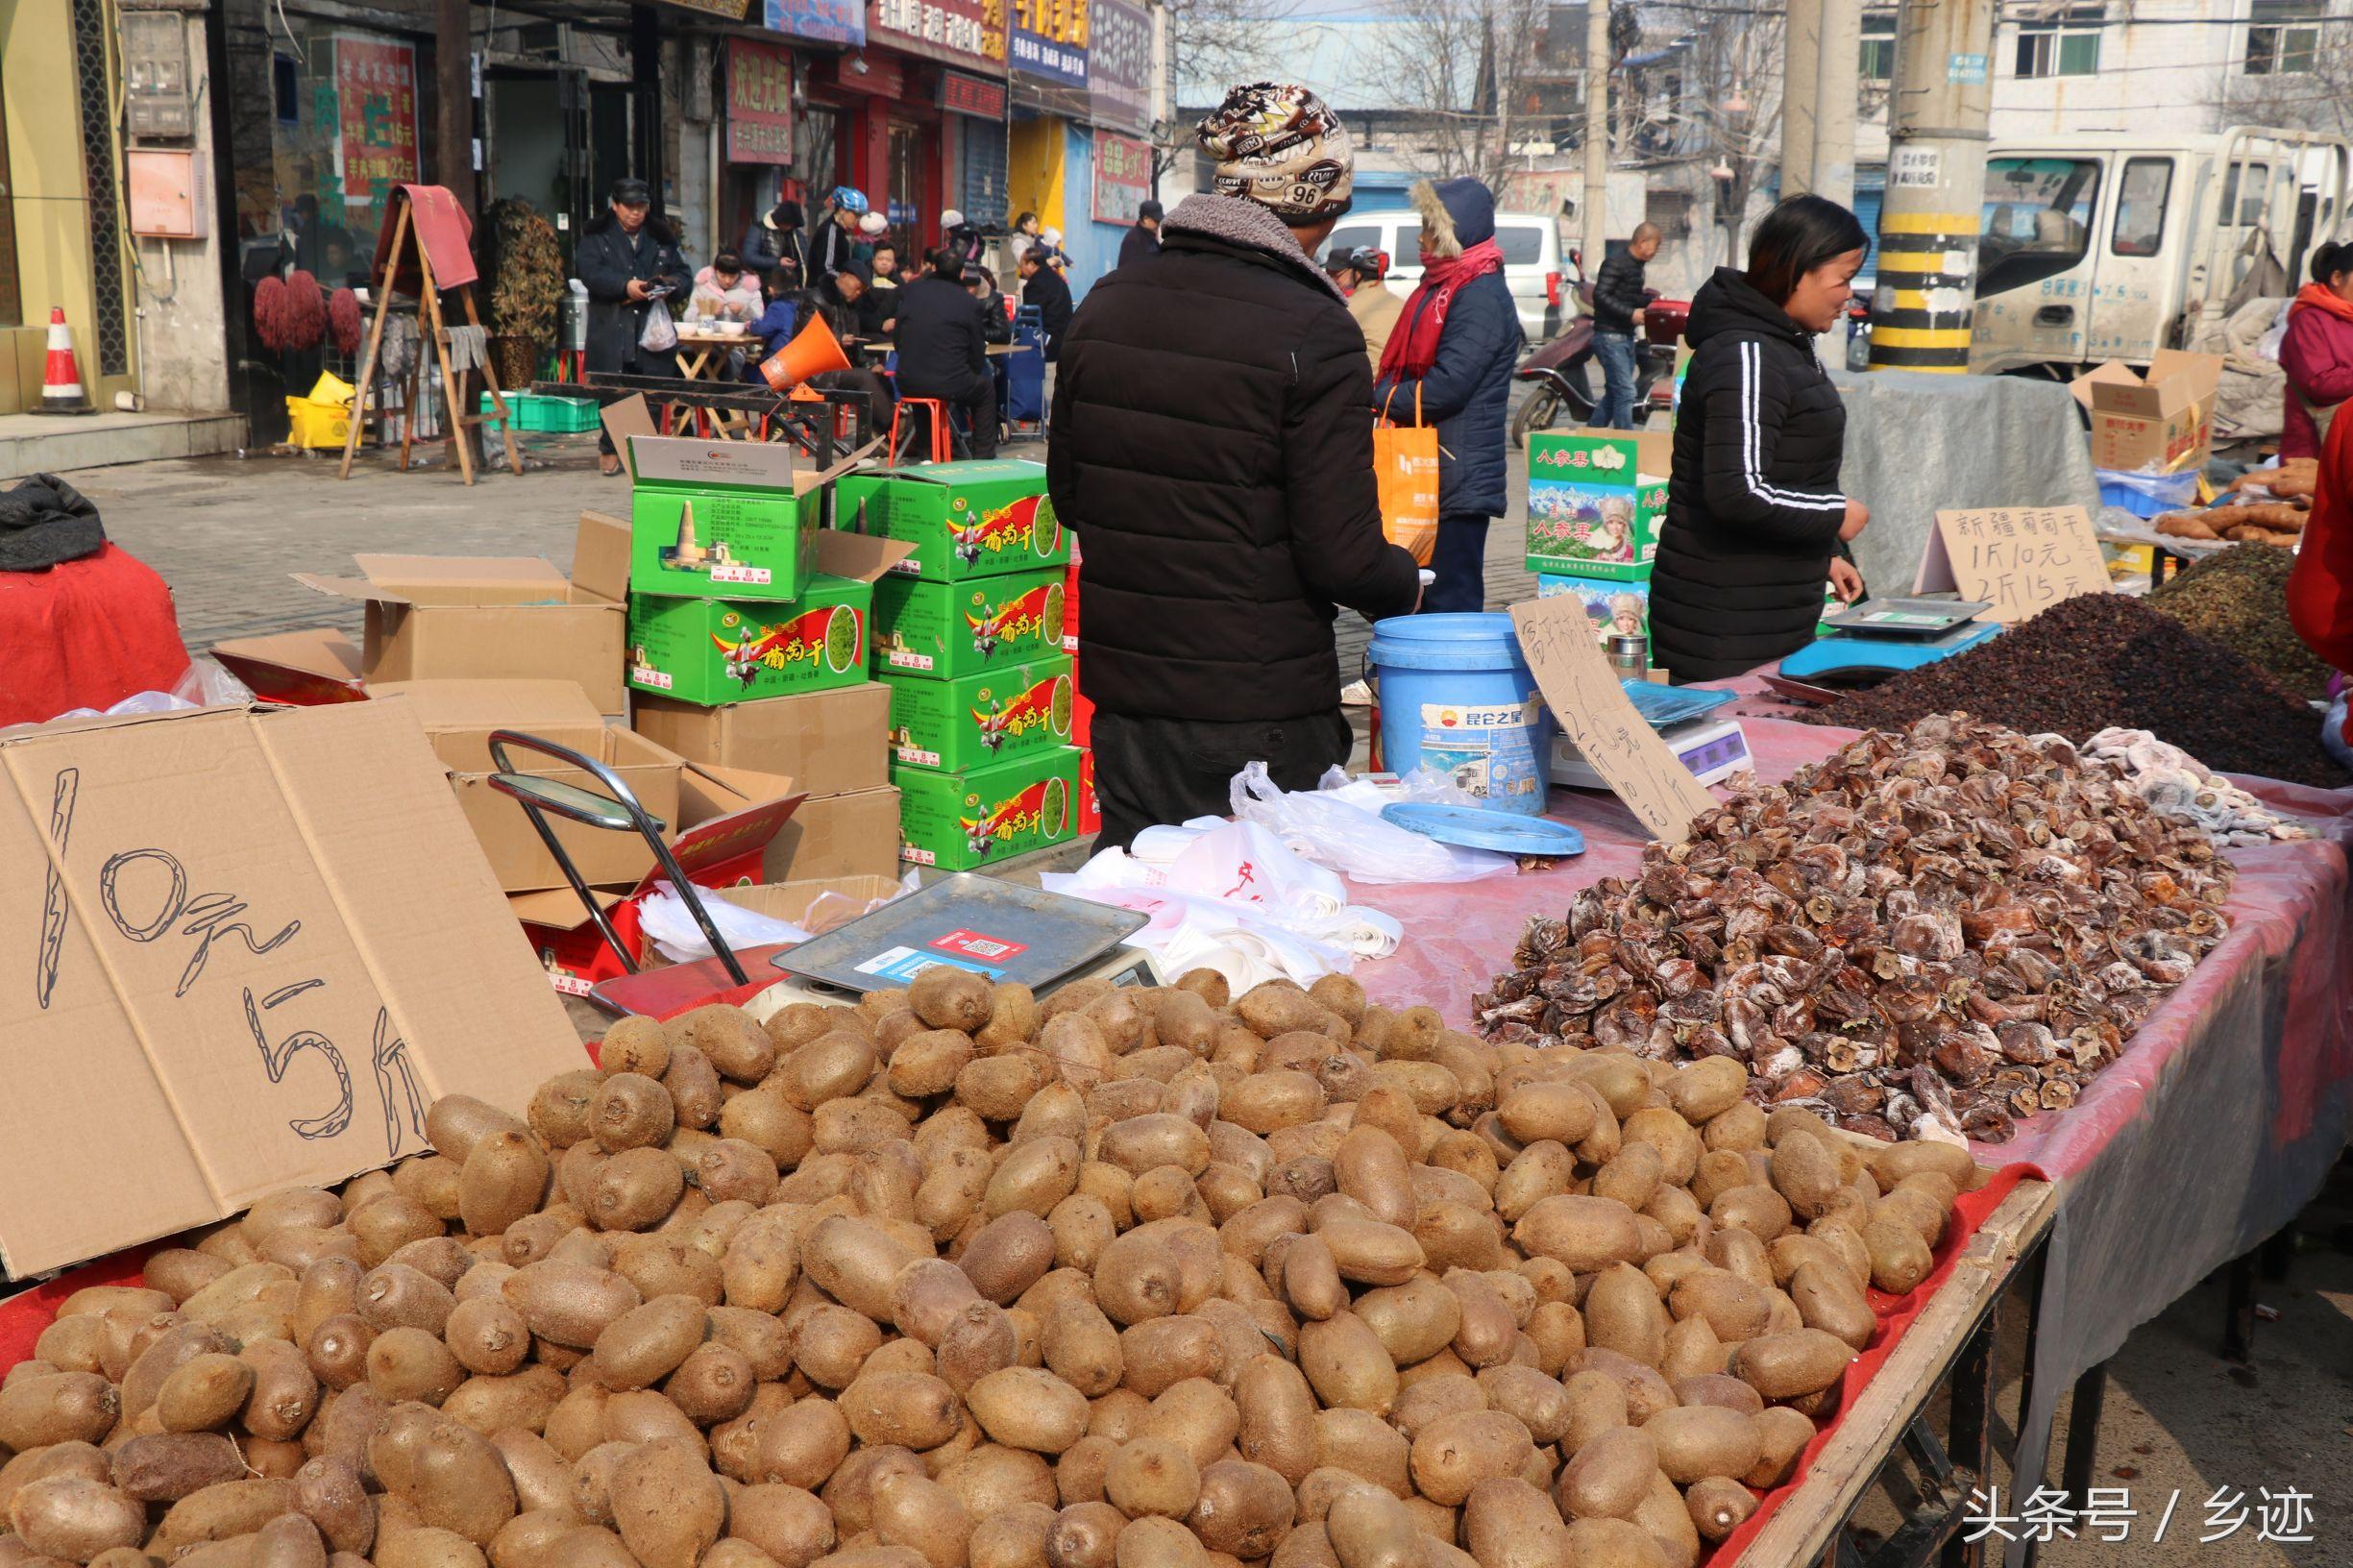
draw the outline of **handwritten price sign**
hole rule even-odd
[[[1940,510],[1915,580],[1914,593],[1957,590],[1963,599],[1992,603],[1988,618],[2005,625],[2025,620],[2064,599],[2110,590],[2111,584],[2091,519],[2082,507]]]
[[[1637,711],[1600,651],[1580,600],[1565,596],[1522,602],[1509,610],[1525,657],[1563,732],[1654,837],[1674,844],[1685,839],[1693,819],[1713,809],[1715,801]]]

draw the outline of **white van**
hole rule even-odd
[[[1540,214],[1498,212],[1497,240],[1504,256],[1506,280],[1511,291],[1524,332],[1532,345],[1551,339],[1579,312],[1571,302],[1574,281],[1565,281],[1557,230],[1554,218]],[[1378,250],[1391,259],[1385,285],[1400,298],[1409,297],[1420,280],[1420,216],[1409,208],[1355,212],[1339,221],[1318,259],[1363,246]]]
[[[2214,135],[2172,137],[2079,135],[2062,141],[1998,142],[1988,152],[1978,246],[1971,369],[1984,374],[2047,366],[2062,376],[2107,358],[2145,366],[2160,348],[2188,346],[2204,315],[2239,286],[2256,251],[2267,248],[2287,271],[2286,294],[2299,287],[2312,246],[2343,233],[2352,148],[2342,136],[2242,125]]]

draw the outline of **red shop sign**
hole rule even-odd
[[[726,157],[733,163],[789,164],[793,156],[793,56],[789,50],[761,41],[732,37],[728,40],[727,86]]]

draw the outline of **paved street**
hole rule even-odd
[[[2260,1298],[2280,1315],[2260,1328],[2253,1363],[2236,1367],[2218,1357],[2225,1293],[2218,1276],[2135,1334],[2112,1365],[2095,1484],[2131,1488],[2144,1516],[2127,1543],[2059,1539],[2042,1552],[2047,1568],[2137,1568],[2180,1563],[2205,1568],[2318,1568],[2353,1561],[2353,1262],[2341,1240],[2353,1216],[2353,1183],[2342,1182],[2305,1214],[2308,1242],[2288,1283],[2264,1286]],[[99,505],[111,537],[159,570],[175,589],[184,638],[195,650],[222,637],[326,624],[359,632],[359,607],[317,595],[289,580],[292,572],[350,575],[353,553],[534,553],[568,567],[576,519],[583,508],[626,509],[625,483],[599,478],[590,437],[531,436],[532,470],[520,478],[495,469],[470,491],[442,467],[403,476],[370,456],[341,484],[330,459],[208,457],[92,470],[68,476]],[[2314,1495],[2313,1545],[2260,1541],[2255,1519],[2210,1544],[2205,1504],[2218,1486],[2246,1494],[2293,1486]],[[1501,606],[1533,592],[1521,564],[1517,516],[1492,530],[1488,575],[1490,604]],[[1342,664],[1352,674],[1367,633],[1360,620],[1343,617]],[[2014,1409],[2019,1335],[2012,1330],[2001,1409]],[[2151,1539],[2167,1497],[2178,1487],[2182,1503],[2162,1545]],[[2015,1512],[2018,1488],[2004,1476],[2004,1509]],[[1866,1512],[1892,1529],[1892,1511]],[[1034,445],[1008,454],[1040,455]]]

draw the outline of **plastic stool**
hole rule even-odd
[[[947,422],[944,404],[940,399],[901,397],[895,407],[890,435],[889,459],[890,466],[897,466],[902,462],[901,425],[909,408],[915,406],[925,410],[928,423],[930,462],[948,462],[952,456],[952,431]]]

